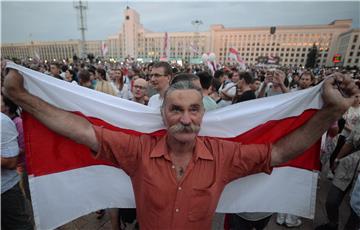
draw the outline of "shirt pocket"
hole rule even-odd
[[[193,188],[192,187],[190,200],[188,217],[189,221],[199,221],[211,215],[211,206],[213,197],[212,193],[211,188],[201,189],[197,188]]]

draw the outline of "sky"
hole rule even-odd
[[[226,27],[278,26],[283,25],[308,25],[327,24],[337,19],[353,19],[353,28],[360,28],[360,1],[347,2],[343,1],[320,2],[306,1],[276,2],[272,1],[256,2],[230,1],[193,1],[183,1],[171,2],[159,1],[155,2],[127,0],[128,1],[88,1],[87,22],[86,40],[104,40],[109,36],[117,34],[120,30],[124,17],[123,13],[126,6],[135,9],[140,15],[140,21],[146,29],[156,32],[168,32],[195,31],[195,27],[190,23],[194,20],[200,20],[204,23],[199,27],[199,31],[208,31],[211,24],[222,24]],[[80,39],[81,35],[78,26],[77,13],[73,6],[74,1],[1,1],[1,43],[8,43],[39,41],[61,41],[73,39]]]

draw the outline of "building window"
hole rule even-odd
[[[355,49],[355,45],[353,45],[352,44],[351,49]]]
[[[350,51],[349,56],[353,56],[353,52],[351,52]]]
[[[350,63],[351,63],[352,59],[350,57],[347,62]]]
[[[355,59],[354,63],[357,64],[359,61],[359,59]]]
[[[353,41],[353,43],[356,43],[358,38],[358,35],[355,35]]]

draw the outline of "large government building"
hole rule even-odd
[[[318,57],[317,61],[320,66],[339,66],[360,67],[360,29],[352,29],[352,20],[348,19],[334,21],[325,25],[284,26],[262,27],[227,28],[222,25],[212,25],[207,32],[173,32],[163,33],[150,31],[142,26],[139,14],[133,9],[127,7],[124,11],[124,21],[119,32],[103,41],[86,41],[86,52],[91,53],[95,56],[103,56],[101,47],[104,42],[108,51],[104,57],[108,59],[121,60],[127,57],[131,57],[145,61],[157,60],[165,57],[169,60],[181,60],[193,63],[199,62],[203,53],[214,52],[219,63],[228,63],[233,61],[229,57],[229,48],[236,49],[241,58],[248,64],[256,64],[269,57],[280,65],[305,66],[307,54],[315,44],[318,50]],[[75,53],[78,57],[80,53],[80,40],[71,40],[67,41],[53,41],[49,42],[37,41],[32,41],[28,43],[19,43],[1,44],[2,57],[8,57],[25,58],[37,56],[44,60],[54,60],[71,59]]]

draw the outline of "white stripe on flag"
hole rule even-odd
[[[135,207],[133,192],[130,179],[122,170],[109,166],[104,166],[98,165],[37,177],[31,177],[29,180],[32,190],[32,201],[35,208],[33,213],[36,217],[36,223],[39,229],[53,229],[81,216],[85,215],[96,210],[107,208],[118,207],[126,208]],[[248,212],[276,212],[281,211],[285,213],[290,213],[309,218],[314,218],[315,199],[318,173],[291,167],[282,167],[280,168],[275,168],[271,175],[261,174],[253,175],[236,180],[226,186],[222,194],[217,208],[217,212],[225,213]],[[54,207],[56,207],[56,215],[48,215],[54,212]],[[310,184],[314,186],[307,186]]]
[[[12,63],[7,66],[17,69],[25,75],[25,87],[33,94],[41,98],[51,104],[68,111],[81,111],[85,116],[100,118],[104,121],[118,127],[129,129],[145,133],[151,133],[165,128],[159,110],[146,106],[83,87],[66,82]],[[322,84],[308,89],[245,102],[236,104],[208,112],[205,114],[200,134],[202,136],[229,137],[234,137],[270,120],[278,120],[299,115],[304,111],[310,109],[320,109],[323,103],[320,92]],[[117,114],[120,116],[113,116]]]

